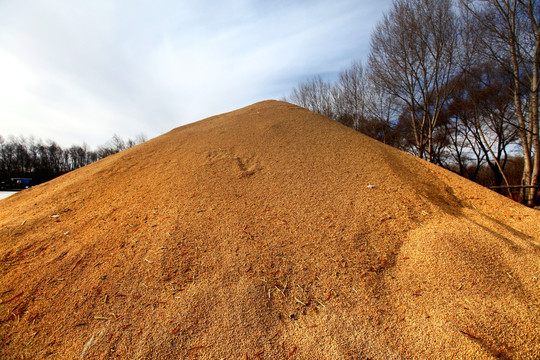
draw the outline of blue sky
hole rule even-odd
[[[331,77],[355,59],[365,59],[369,50],[370,34],[382,14],[390,8],[391,0],[273,1],[232,0],[228,1],[136,0],[99,1],[73,0],[2,0],[0,4],[0,136],[21,135],[54,140],[64,146],[86,143],[93,147],[105,143],[115,133],[125,138],[143,133],[151,138],[182,125],[268,99],[278,99],[288,94],[298,82],[319,74]]]

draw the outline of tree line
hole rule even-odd
[[[355,61],[347,68],[341,71],[336,81],[327,81],[318,76],[298,84],[286,100],[327,116],[381,141],[456,172],[476,182],[487,172],[491,173],[492,185],[521,185],[520,200],[531,206],[537,201],[540,175],[539,101],[540,69],[540,0],[395,0],[390,10],[384,14],[371,35],[370,53],[365,63]],[[518,179],[509,178],[509,172],[514,173],[519,166]]]
[[[90,149],[87,144],[79,145],[73,145],[67,148],[63,148],[56,142],[49,140],[44,142],[40,139],[10,136],[6,139],[0,135],[0,189],[7,189],[21,187],[13,178],[31,178],[33,184],[45,182],[68,172],[79,168],[146,141],[146,136],[142,134],[137,135],[135,139],[129,139],[125,140],[116,134],[108,141],[94,150]]]

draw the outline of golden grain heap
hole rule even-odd
[[[495,358],[538,359],[540,355],[540,214],[442,169],[380,143],[317,114],[284,102],[268,101],[183,126],[150,141],[0,201],[0,359],[260,359],[486,359]]]

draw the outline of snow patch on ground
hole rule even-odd
[[[0,191],[0,200],[8,197],[18,192],[14,191]]]

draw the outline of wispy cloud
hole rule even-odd
[[[374,6],[371,0],[299,1],[117,1],[111,2],[89,1],[40,1],[8,0],[0,4],[0,134],[20,134],[55,139],[66,145],[86,141],[92,145],[103,143],[114,133],[130,138],[141,132],[155,136],[183,124],[269,98],[277,98],[289,92],[298,80],[320,73],[334,73],[347,65],[352,59],[364,57],[368,50],[370,32],[383,11],[390,5],[390,0],[380,1]]]

